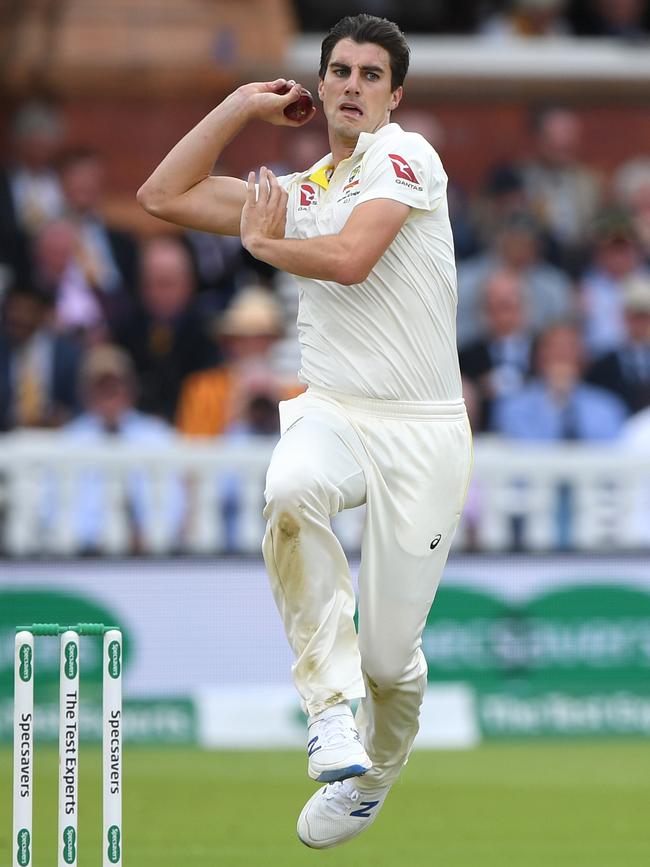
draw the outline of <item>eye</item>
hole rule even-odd
[[[338,68],[334,70],[334,75],[338,77],[343,77],[347,74],[347,70],[343,68]]]
[[[377,73],[373,72],[369,72],[368,71],[367,76],[369,80],[374,81],[379,80],[379,76]]]

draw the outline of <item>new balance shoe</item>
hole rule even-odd
[[[321,782],[331,782],[343,780],[350,777],[363,775],[373,766],[361,742],[351,709],[347,703],[340,703],[310,718],[308,724],[308,773],[311,779]]]
[[[298,837],[309,848],[322,849],[332,847],[351,839],[367,829],[376,819],[391,787],[382,788],[372,791],[360,791],[352,778],[341,782],[331,783],[318,790],[305,805],[298,819],[297,828]]]

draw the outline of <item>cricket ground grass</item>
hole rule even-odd
[[[305,756],[295,752],[205,752],[194,749],[124,747],[124,863],[130,867],[293,867],[320,864],[341,867],[646,867],[650,864],[650,742],[584,742],[496,744],[459,752],[416,751],[373,828],[339,849],[309,851],[295,837],[295,821],[304,802],[316,787],[306,777]],[[57,749],[37,747],[33,850],[36,867],[55,867]],[[84,867],[100,863],[100,749],[86,746],[81,750],[79,863]],[[11,750],[6,746],[0,750],[0,800],[7,809],[11,798]],[[0,830],[0,865],[11,864],[11,810],[3,809]]]

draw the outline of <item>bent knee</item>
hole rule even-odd
[[[277,520],[280,515],[288,513],[296,515],[308,508],[313,508],[329,512],[331,494],[324,479],[308,467],[295,466],[278,473],[268,473],[265,491],[266,508],[264,514],[269,521]]]
[[[362,668],[371,692],[383,692],[412,683],[416,684],[426,679],[427,671],[426,660],[419,649],[410,654],[395,654],[394,656],[382,658],[376,654],[371,655],[362,653]]]

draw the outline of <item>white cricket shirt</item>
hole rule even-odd
[[[429,401],[458,400],[462,394],[456,342],[456,316],[457,296],[454,251],[446,198],[447,177],[437,153],[421,135],[404,131],[393,122],[374,134],[362,133],[353,154],[333,170],[331,154],[308,170],[279,178],[289,195],[285,237],[301,239],[340,232],[355,206],[373,199],[394,199],[410,206],[411,212],[391,245],[362,283],[347,286],[332,282],[296,277],[299,287],[298,327],[302,360],[300,380],[308,384],[356,396],[396,400]]]

